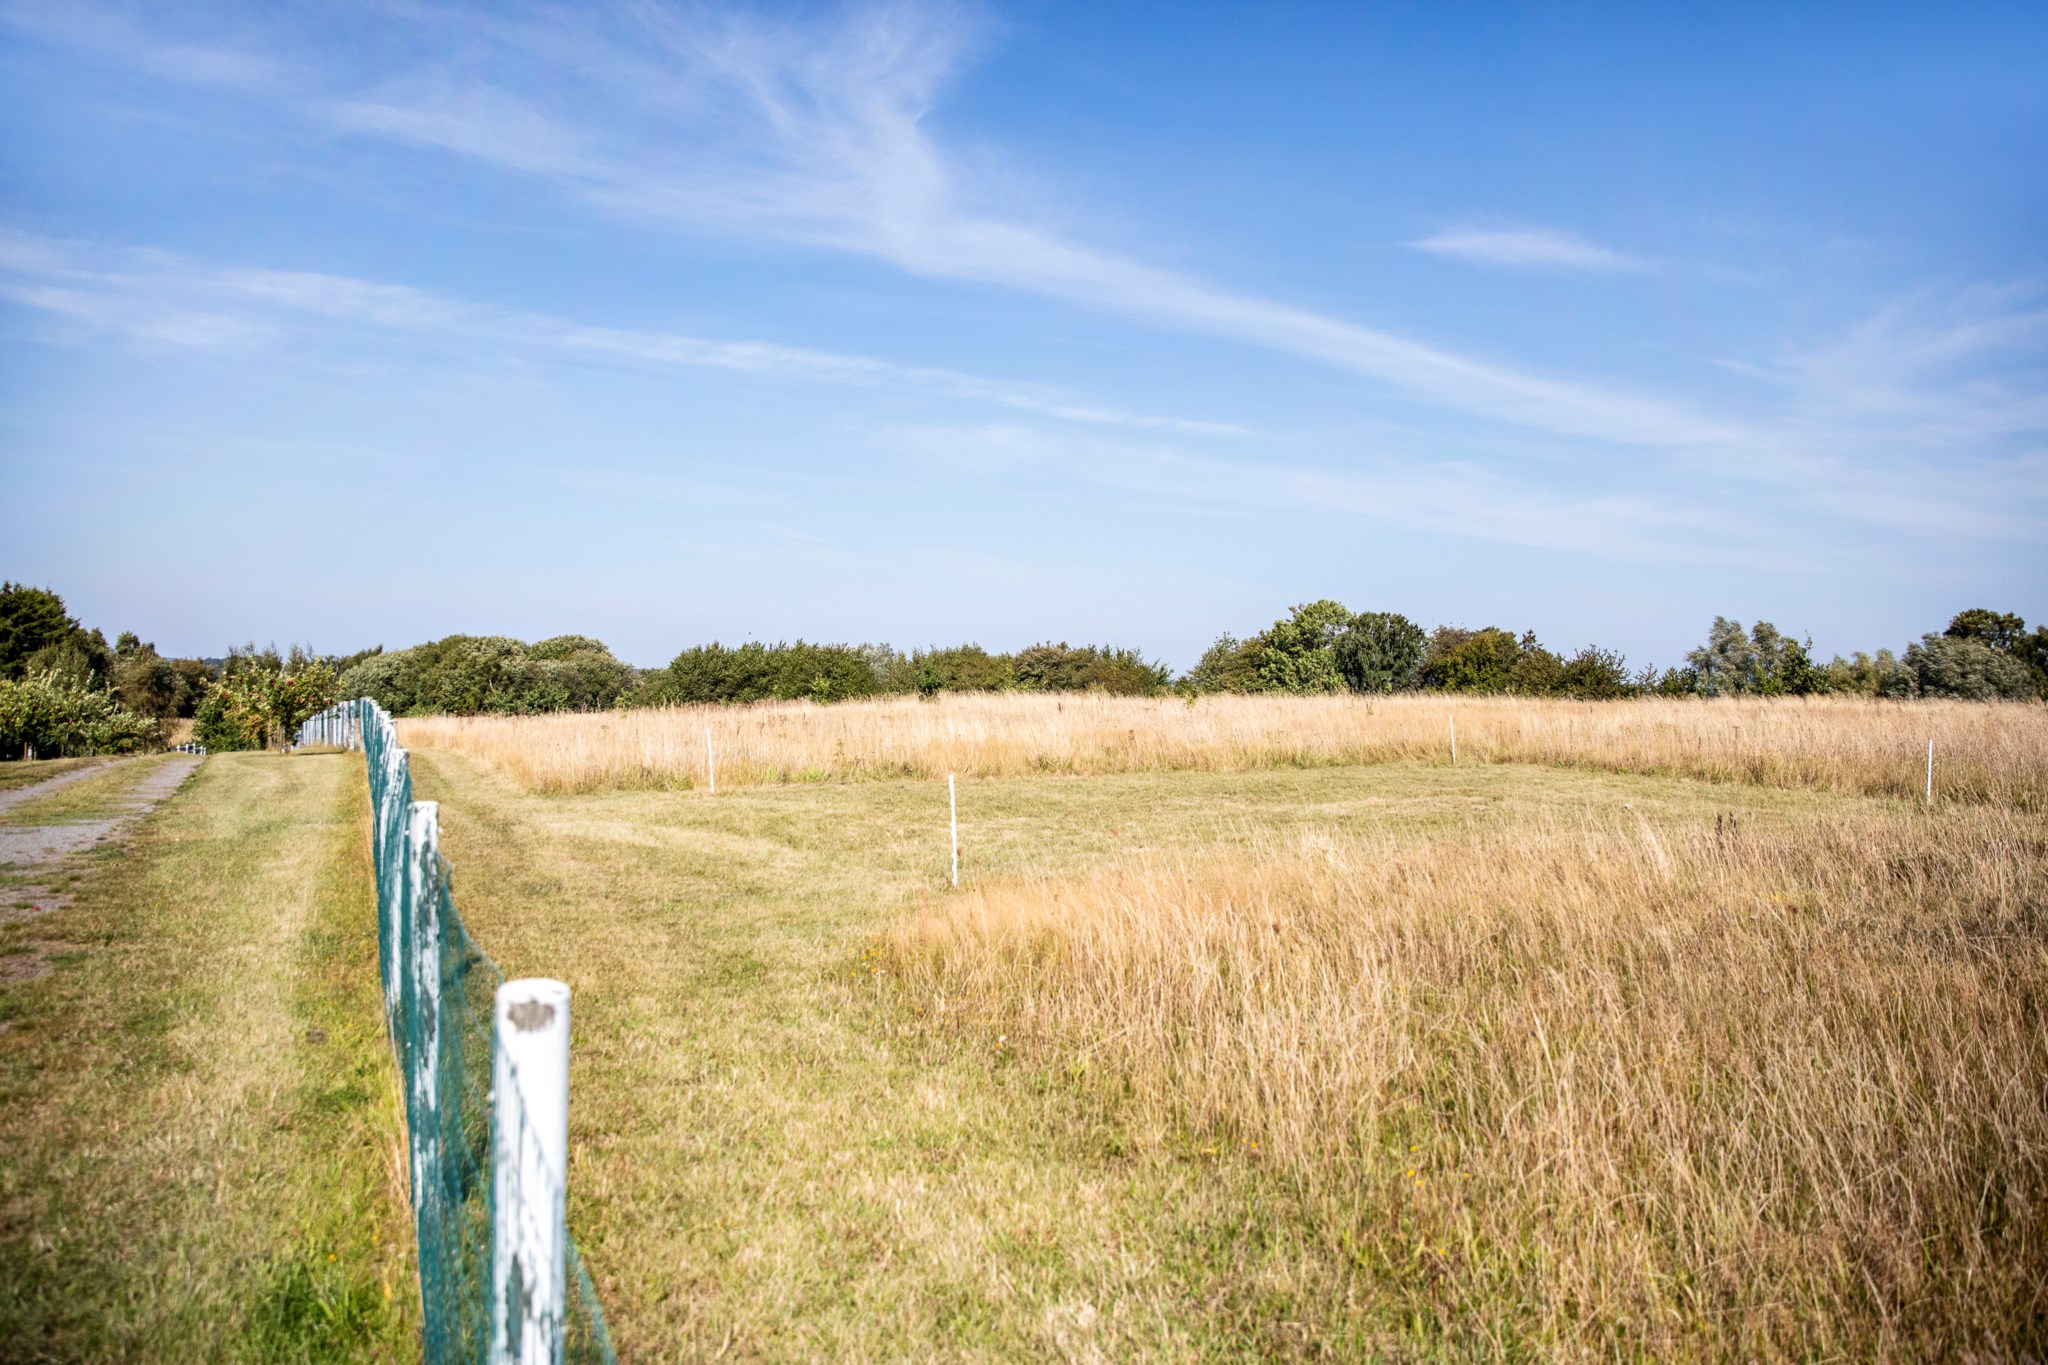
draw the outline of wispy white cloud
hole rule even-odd
[[[974,12],[942,4],[895,3],[852,9],[836,20],[801,26],[743,14],[637,7],[624,22],[565,10],[546,20],[468,21],[464,41],[482,44],[526,71],[518,93],[447,60],[358,89],[308,55],[293,108],[334,128],[451,152],[541,178],[611,211],[645,221],[761,234],[878,257],[916,274],[998,284],[1308,359],[1370,379],[1410,398],[1528,428],[1641,447],[1670,448],[1739,441],[1749,435],[1739,424],[1605,383],[1549,376],[1238,291],[1086,245],[1005,206],[1007,185],[962,174],[929,128],[936,100],[985,31]],[[175,45],[128,27],[118,45],[94,41],[112,25],[53,27],[54,32],[118,59],[209,81],[206,63],[164,63],[143,56]],[[221,69],[284,60],[226,51]]]
[[[1248,430],[1235,424],[1126,412],[1048,387],[857,355],[766,342],[723,340],[655,330],[604,327],[532,312],[478,306],[414,288],[310,272],[208,267],[163,251],[101,249],[0,229],[0,298],[99,329],[162,344],[208,348],[274,343],[294,319],[313,318],[478,344],[596,357],[643,367],[717,368],[810,383],[900,388],[943,397],[981,402],[1075,423],[1211,437],[1244,436]]]
[[[763,237],[883,260],[921,276],[1001,285],[1310,360],[1418,402],[1503,423],[1500,448],[1534,445],[1527,433],[1573,437],[1618,488],[1637,465],[1691,475],[1698,517],[1732,536],[1761,517],[1784,530],[1809,515],[1913,534],[2028,535],[2038,528],[2044,494],[2024,474],[2048,440],[2041,376],[2038,307],[1987,298],[1950,317],[1887,310],[1846,336],[1772,363],[1740,362],[1761,397],[1740,415],[1595,379],[1551,374],[1236,290],[1081,241],[1027,199],[988,159],[951,156],[934,110],[987,31],[973,13],[940,5],[883,4],[803,24],[704,9],[552,10],[531,18],[408,7],[390,21],[416,38],[353,70],[331,52],[254,42],[214,48],[167,34],[176,11],[123,22],[83,0],[40,6],[0,8],[7,20],[159,75],[245,95],[320,129],[444,152],[504,168],[642,225]],[[800,347],[633,330],[466,305],[404,289],[319,275],[213,271],[167,267],[145,287],[63,279],[47,270],[30,284],[71,291],[36,305],[82,318],[85,294],[125,299],[138,328],[200,340],[235,306],[265,326],[295,314],[598,357],[624,364],[711,366],[841,384],[900,385],[1104,428],[1214,435],[1211,424],[1124,412],[1035,386]],[[1459,228],[1410,244],[1417,249],[1520,268],[1611,272],[1655,265],[1561,231]],[[1617,496],[1569,504],[1614,536],[1673,534],[1669,501]],[[1550,506],[1537,486],[1497,481],[1498,505]],[[1428,497],[1392,498],[1362,488],[1358,507],[1426,506]],[[1319,487],[1307,474],[1276,476],[1303,490]],[[158,285],[183,271],[186,292]],[[1499,534],[1521,534],[1503,510]],[[133,262],[110,273],[151,276]]]
[[[1613,250],[1572,233],[1546,229],[1522,228],[1507,229],[1451,228],[1406,244],[1410,249],[1482,263],[1522,269],[1603,274],[1644,272],[1654,268],[1648,261]]]

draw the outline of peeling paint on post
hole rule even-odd
[[[419,1245],[428,1241],[427,1229],[437,1225],[442,1211],[436,1206],[441,1186],[433,1175],[440,1170],[439,1066],[442,926],[438,842],[438,802],[411,802],[408,814],[406,871],[412,915],[412,932],[407,944],[416,1052],[412,1067],[413,1087],[409,1110],[412,1193]]]
[[[564,1219],[564,1187],[566,1174],[570,992],[564,983],[542,977],[508,981],[496,991],[493,1104],[494,1202],[492,1314],[490,1362],[494,1365],[558,1365],[562,1359],[565,1310],[566,1229]]]

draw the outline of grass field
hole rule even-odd
[[[1574,764],[1222,762],[963,782],[964,890],[949,889],[942,780],[800,781],[703,792],[519,781],[503,750],[479,754],[460,726],[410,723],[420,794],[438,800],[468,924],[511,974],[558,974],[576,989],[570,1213],[625,1356],[638,1359],[1078,1359],[1945,1356],[2048,1348],[2048,981],[2037,708],[1892,708],[1897,732],[1936,724],[1979,765],[1969,800],[1924,809],[1874,768],[1891,757],[1870,735],[1719,783]],[[1798,726],[1875,723],[1864,712],[1800,709]],[[1968,729],[2017,733],[2016,757]]]
[[[0,988],[0,1360],[298,1361],[417,1358],[400,1130],[379,1005],[360,763],[343,757],[215,756],[124,843],[101,846],[62,874],[70,908],[0,924],[0,952],[36,939],[57,958],[52,974]]]
[[[1929,740],[1936,744],[1936,792],[1948,798],[2048,808],[2048,707],[1979,703],[1899,703],[1849,698],[1641,699],[1623,703],[1433,695],[1298,697],[1211,695],[1194,700],[1014,694],[944,695],[929,702],[894,697],[822,707],[807,702],[633,710],[537,717],[442,717],[399,722],[403,744],[454,750],[527,790],[564,792],[705,785],[708,730],[721,788],[865,779],[1077,775],[1171,771],[1229,771],[1336,764],[1450,761],[1453,735],[1464,761],[1528,763],[1876,795],[1920,794]]]
[[[838,776],[762,768],[714,796],[672,784],[525,781],[509,761],[518,729],[408,722],[418,796],[436,799],[467,925],[510,975],[559,975],[575,988],[569,1215],[625,1360],[2023,1358],[2048,1352],[2048,829],[2038,807],[2039,708],[1696,708],[1691,725],[1809,737],[1837,721],[1849,732],[1748,768],[1627,737],[1661,713],[1602,721],[1537,707],[1519,729],[1551,762],[1503,762],[1462,750],[1358,764],[1312,746],[1330,708],[1259,711],[1266,749],[1224,726],[1158,760],[1041,761],[1067,711],[1032,717],[1006,700],[1007,728],[938,741],[945,706],[908,709],[892,762],[979,757],[987,774],[961,782],[962,888],[949,886],[946,783],[850,762]],[[0,989],[0,1360],[357,1360],[417,1356],[398,1108],[380,1024],[360,758],[217,755],[123,844],[100,847],[62,877],[70,908],[0,925],[0,953],[36,938],[57,970]],[[1933,728],[1963,773],[1931,810],[1895,769],[1906,737]],[[63,819],[117,803],[127,780],[110,771],[30,805]],[[1505,751],[1516,717],[1499,706],[1478,727]],[[832,711],[768,708],[791,734]],[[525,721],[544,746],[567,725]]]

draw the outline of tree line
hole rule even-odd
[[[1543,646],[1532,631],[1441,626],[1427,632],[1399,613],[1353,613],[1333,600],[1295,606],[1289,615],[1247,641],[1221,636],[1180,683],[1185,690],[1289,693],[1430,691],[1603,699],[1648,695],[1701,697],[1854,694],[1892,698],[2048,699],[2048,626],[2028,633],[2020,616],[1975,608],[1956,614],[1941,633],[1928,633],[1897,656],[1889,648],[1817,664],[1809,645],[1760,620],[1747,629],[1738,621],[1716,616],[1704,641],[1675,668],[1630,670],[1622,654],[1590,644],[1566,657]]]
[[[1302,604],[1249,639],[1223,635],[1180,677],[1134,648],[1045,642],[1011,653],[993,653],[975,644],[902,651],[886,644],[714,643],[688,647],[661,668],[635,671],[594,640],[574,635],[529,646],[501,637],[457,637],[364,659],[339,679],[344,695],[370,695],[397,715],[455,712],[526,713],[549,710],[810,699],[822,704],[873,696],[975,692],[1085,692],[1139,696],[1257,693],[1291,694],[1437,692],[1610,699],[1638,696],[1764,696],[1839,693],[1896,698],[2028,699],[2048,696],[2048,626],[2028,632],[2019,616],[1968,610],[1898,654],[1885,650],[1817,663],[1806,643],[1761,620],[1749,626],[1717,616],[1702,643],[1677,667],[1631,669],[1621,653],[1590,644],[1567,655],[1545,647],[1531,631],[1443,626],[1427,630],[1396,612],[1352,612],[1337,601]]]
[[[1679,667],[1631,669],[1620,652],[1589,645],[1567,654],[1546,648],[1531,631],[1441,625],[1428,630],[1397,612],[1354,612],[1332,599],[1301,604],[1249,639],[1224,634],[1181,676],[1131,647],[1044,642],[1007,654],[973,644],[902,651],[886,644],[716,643],[687,647],[661,668],[635,670],[596,639],[568,634],[530,644],[510,637],[457,635],[388,653],[381,646],[344,657],[242,645],[218,659],[168,658],[130,631],[112,643],[71,616],[53,590],[0,584],[0,758],[134,751],[161,743],[171,722],[189,717],[197,740],[215,752],[284,743],[304,718],[344,697],[371,696],[393,714],[526,714],[648,706],[808,699],[822,704],[875,696],[1008,691],[1150,696],[1220,693],[1297,694],[1435,692],[1608,699],[1642,696],[1767,696],[1835,693],[1889,698],[2048,699],[2048,625],[2029,630],[2019,615],[1971,608],[1897,653],[1887,649],[1817,662],[1806,643],[1761,620],[1750,626],[1719,616]]]

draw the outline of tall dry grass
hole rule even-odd
[[[456,750],[528,790],[560,792],[702,784],[705,776],[705,728],[713,730],[719,786],[886,777],[1000,776],[1253,768],[1403,760],[1448,761],[1450,717],[1455,714],[1459,761],[1559,764],[1872,794],[1911,795],[1921,791],[1927,742],[1935,740],[1938,795],[2039,808],[2048,802],[2048,708],[2030,704],[1900,703],[1840,699],[1571,701],[1522,699],[1209,697],[1197,701],[1009,694],[815,705],[807,702],[527,717],[424,718],[399,722],[406,745]]]
[[[1311,838],[1238,856],[1131,861],[1080,883],[1018,883],[975,893],[892,934],[879,949],[901,991],[941,1029],[1014,1050],[1099,1096],[1147,1139],[1187,1157],[1276,1166],[1330,1259],[1355,1268],[1361,1301],[1469,1353],[1645,1356],[2013,1358],[2048,1349],[2048,845],[2038,819],[1983,806],[1940,813],[1823,814],[1772,824],[1651,825],[1633,817],[1571,818],[1464,836]],[[1607,729],[1739,717],[1799,733],[1827,708],[1652,709]],[[1909,712],[1969,733],[1989,712]],[[1852,712],[1873,752],[1892,713]],[[1504,750],[1516,720],[1506,707],[1480,710]],[[1567,708],[1536,732],[1556,744],[1580,713]]]

